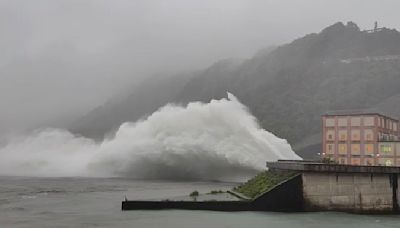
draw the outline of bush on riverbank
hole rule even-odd
[[[199,192],[197,190],[192,192],[191,192],[189,196],[192,197],[198,197],[199,196]]]
[[[278,171],[280,172],[272,171],[265,171],[260,173],[246,182],[234,188],[233,190],[242,194],[248,197],[253,198],[262,193],[268,191],[281,182],[286,180],[295,175],[297,173],[293,172],[286,172]]]

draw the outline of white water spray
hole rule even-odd
[[[248,111],[232,94],[228,94],[228,99],[214,100],[209,103],[192,102],[185,107],[169,104],[160,109],[144,120],[133,123],[123,123],[112,139],[107,139],[100,143],[81,137],[76,137],[67,131],[58,129],[49,129],[35,132],[25,137],[15,138],[6,145],[0,149],[0,175],[49,176],[122,176],[136,178],[182,179],[230,180],[248,177],[265,168],[266,161],[274,161],[278,159],[301,159],[292,150],[286,140],[277,137],[271,133],[261,129],[256,120]]]

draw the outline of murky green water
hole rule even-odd
[[[381,216],[359,215],[340,213],[278,213],[256,212],[229,212],[189,211],[174,210],[154,211],[120,211],[120,203],[125,195],[130,199],[145,199],[166,198],[187,195],[194,190],[204,193],[217,189],[228,189],[232,187],[233,183],[185,182],[141,181],[125,179],[75,178],[17,178],[1,177],[0,182],[0,227],[130,227],[159,227],[168,228],[191,227],[247,227],[251,228],[264,227],[278,228],[313,227],[341,227],[345,228],[350,227],[364,228],[373,227],[400,227],[400,216]]]

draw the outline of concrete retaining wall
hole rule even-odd
[[[302,176],[299,174],[279,184],[269,191],[261,194],[252,202],[252,206],[253,210],[262,211],[285,211],[294,212],[303,211],[303,206],[302,183]]]
[[[330,173],[304,172],[302,175],[303,188],[304,206],[306,211],[323,210],[347,211],[363,213],[379,213],[396,212],[399,204],[397,197],[398,193],[397,185],[398,179],[397,174],[379,174],[357,173]]]

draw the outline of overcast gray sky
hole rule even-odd
[[[11,131],[62,120],[67,122],[101,104],[114,94],[143,77],[160,72],[176,72],[202,68],[220,59],[233,57],[240,58],[249,57],[262,48],[287,42],[311,32],[317,32],[325,27],[338,21],[354,21],[362,28],[372,28],[375,19],[383,26],[400,29],[399,0],[273,0],[117,0],[0,0],[0,132]]]

